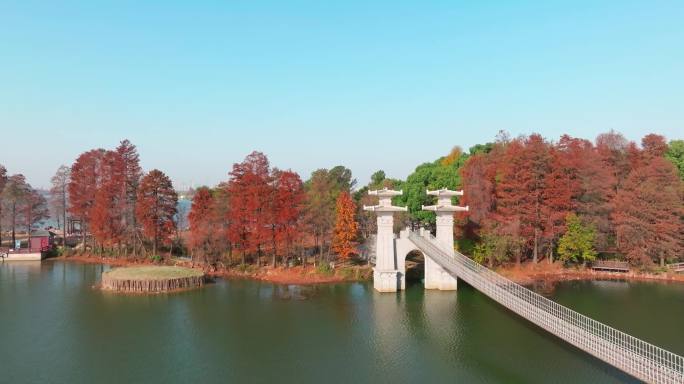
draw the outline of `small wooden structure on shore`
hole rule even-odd
[[[684,273],[684,262],[680,263],[667,264],[667,268],[670,270],[676,273]]]
[[[37,231],[31,232],[28,242],[28,248],[0,248],[0,261],[39,261],[46,257],[47,253],[51,250],[54,245],[54,233],[46,230]]]
[[[610,271],[619,272],[629,272],[630,268],[629,263],[625,261],[611,260],[597,260],[592,263],[591,268],[594,270]]]

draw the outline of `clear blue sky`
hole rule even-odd
[[[0,161],[12,172],[23,172],[34,186],[45,186],[59,164],[70,164],[81,151],[96,147],[112,148],[125,137],[138,146],[144,169],[160,168],[177,183],[214,184],[223,179],[232,165],[254,149],[264,151],[275,166],[297,170],[305,179],[314,168],[346,164],[363,184],[377,168],[402,179],[418,164],[447,153],[453,145],[467,146],[492,140],[499,129],[508,130],[513,136],[537,132],[553,139],[564,133],[593,139],[599,133],[613,128],[635,141],[652,131],[671,139],[684,137],[684,1],[542,1],[538,2],[378,1],[215,1],[128,1],[0,2]],[[40,148],[27,154],[26,147]]]

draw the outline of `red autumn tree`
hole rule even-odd
[[[495,237],[500,237],[495,233],[502,229],[493,219],[496,208],[496,195],[497,175],[505,145],[501,143],[493,144],[492,151],[476,153],[467,159],[460,171],[464,194],[460,200],[460,204],[469,206],[469,212],[455,215],[459,219],[462,233],[465,237],[481,243]],[[491,267],[495,258],[503,259],[503,251],[494,249],[490,247],[492,251],[486,255]],[[495,257],[496,252],[499,256]]]
[[[100,185],[101,168],[101,163],[105,153],[104,149],[95,149],[84,153],[79,156],[73,165],[68,186],[69,202],[69,211],[72,216],[81,219],[81,224],[82,240],[85,246],[86,235],[92,220],[92,210],[94,206],[96,193]]]
[[[213,197],[211,209],[211,215],[210,220],[214,229],[211,233],[210,239],[211,243],[210,252],[213,256],[218,256],[223,252],[227,251],[230,259],[232,260],[233,243],[231,241],[231,225],[230,204],[228,183],[222,181],[213,191]]]
[[[230,221],[229,236],[231,243],[240,249],[243,265],[247,254],[256,254],[260,257],[263,245],[268,241],[270,230],[270,218],[271,214],[268,207],[271,195],[269,161],[263,153],[255,151],[248,155],[243,162],[234,164],[231,172],[227,190],[229,201],[228,220]]]
[[[278,253],[277,244],[281,244],[282,253],[287,257],[292,250],[294,242],[299,238],[302,230],[300,221],[304,196],[303,184],[301,179],[298,174],[289,170],[285,171],[281,171],[275,170],[273,177],[273,196],[271,208],[272,218],[272,237],[273,247],[272,264],[275,268],[276,262],[276,257]]]
[[[135,241],[138,232],[138,228],[135,215],[137,198],[137,190],[139,186],[142,173],[139,163],[139,157],[136,146],[132,144],[129,140],[122,140],[115,151],[118,155],[120,170],[122,174],[122,180],[119,186],[122,198],[120,202],[122,213],[124,232],[124,236],[129,245],[133,245],[133,251],[136,252]]]
[[[91,231],[96,241],[103,247],[112,247],[115,245],[120,245],[124,238],[124,234],[125,228],[123,214],[123,208],[125,200],[125,196],[123,188],[124,180],[121,157],[116,151],[106,151],[102,157],[99,169],[99,187],[96,191],[91,214]]]
[[[356,253],[357,238],[358,232],[358,225],[355,218],[356,207],[351,196],[348,192],[344,191],[338,196],[336,207],[336,219],[332,244],[333,251],[337,253],[341,259],[346,260],[350,258],[352,254]]]
[[[144,176],[141,181],[137,196],[136,215],[137,221],[142,225],[143,233],[151,242],[153,247],[152,251],[155,256],[159,245],[166,243],[175,230],[175,224],[174,217],[177,212],[177,194],[173,188],[171,180],[161,171],[154,169]]]
[[[621,185],[629,175],[630,169],[630,142],[621,134],[611,130],[610,132],[599,135],[596,139],[596,149],[604,164],[610,171],[613,175],[612,179],[614,191],[617,195]]]
[[[213,207],[213,198],[210,190],[205,187],[198,188],[193,198],[191,209],[189,213],[188,218],[190,228],[189,233],[189,245],[191,249],[199,251],[205,258],[210,251],[211,237],[213,231],[217,229],[212,225]]]
[[[596,149],[602,161],[602,165],[611,173],[611,179],[612,196],[609,217],[614,218],[615,202],[615,198],[622,188],[631,170],[636,166],[635,159],[638,152],[635,148],[634,143],[630,143],[622,134],[612,131],[599,135],[596,139]],[[611,236],[616,247],[620,248],[620,237],[615,229],[616,222],[611,220],[612,233]]]
[[[662,157],[666,153],[668,149],[668,145],[666,141],[665,137],[655,134],[647,134],[642,140],[643,157],[647,160],[657,157]]]
[[[549,203],[548,188],[549,181],[548,176],[551,171],[552,156],[550,152],[550,145],[539,135],[535,134],[526,138],[514,140],[507,145],[503,163],[500,173],[500,181],[497,187],[497,221],[503,224],[507,221],[516,222],[520,225],[510,228],[516,228],[520,232],[508,234],[514,238],[521,237],[527,241],[527,248],[531,250],[534,262],[537,262],[540,248],[544,240]],[[518,254],[516,259],[519,264],[521,255]]]
[[[666,261],[675,259],[682,252],[682,243],[681,236],[684,231],[682,220],[684,209],[683,184],[674,165],[663,157],[665,139],[652,134],[645,137],[642,143],[644,150],[638,167],[632,170],[617,194],[614,215],[617,233],[620,239],[619,248],[633,263],[649,264],[653,261],[658,261],[662,267]]]
[[[613,229],[610,214],[612,210],[612,200],[614,196],[613,188],[614,184],[613,179],[614,175],[609,168],[605,167],[598,152],[591,142],[587,140],[579,139],[564,135],[556,146],[556,151],[561,154],[560,162],[567,171],[569,177],[568,181],[572,197],[572,207],[585,222],[593,225],[596,230],[596,246],[604,250],[610,247]]]
[[[528,234],[523,232],[521,227],[523,213],[522,209],[524,205],[528,205],[527,180],[524,179],[522,173],[518,174],[516,169],[522,169],[524,161],[522,155],[524,148],[521,140],[514,140],[506,145],[506,150],[502,157],[502,162],[497,173],[498,178],[495,192],[495,196],[497,203],[496,210],[492,216],[492,221],[496,223],[495,227],[497,228],[496,234],[500,236],[512,239],[513,242],[520,243]],[[517,263],[520,264],[522,257],[522,250],[518,249],[514,254]]]
[[[92,233],[94,239],[103,247],[111,247],[115,245],[120,249],[123,244],[126,252],[132,244],[134,253],[136,252],[136,242],[139,238],[136,222],[135,207],[137,199],[137,190],[140,180],[141,172],[136,147],[127,140],[123,140],[115,150],[111,151],[96,149],[81,154],[73,164],[65,195],[69,195],[69,211],[72,217],[80,219],[84,244],[87,233]]]
[[[464,196],[461,199],[461,203],[469,206],[468,220],[479,226],[484,225],[484,222],[495,208],[495,188],[496,182],[495,178],[496,170],[492,160],[495,155],[485,154],[477,154],[469,157],[461,171],[461,179],[463,183]]]
[[[559,143],[550,148],[551,160],[549,173],[545,177],[544,183],[546,187],[544,192],[541,211],[542,217],[543,236],[546,242],[546,249],[549,261],[553,262],[553,252],[557,242],[566,230],[566,216],[576,208],[574,197],[579,194],[580,178],[576,155],[568,146],[573,144],[569,137],[563,136]]]

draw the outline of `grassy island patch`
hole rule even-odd
[[[171,266],[141,266],[139,267],[127,267],[115,268],[103,273],[114,278],[123,279],[167,279],[185,277],[200,276],[204,275],[203,271],[191,268]]]
[[[102,289],[120,292],[152,293],[199,287],[203,285],[204,281],[204,272],[200,270],[190,268],[171,266],[142,266],[138,267],[128,267],[116,268],[103,273],[102,278]]]

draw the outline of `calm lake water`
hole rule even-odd
[[[413,285],[403,294],[377,294],[370,284],[352,283],[309,287],[285,286],[242,280],[219,280],[200,290],[159,296],[122,296],[105,293],[92,288],[107,267],[57,262],[30,263],[0,262],[0,383],[112,383],[133,382],[156,383],[214,383],[237,382],[264,383],[346,383],[350,382],[407,383],[593,383],[634,382],[628,376],[549,335],[506,310],[463,283],[457,293],[424,291],[420,285]],[[684,285],[628,282],[570,282],[559,285],[552,298],[581,312],[684,355]]]

